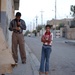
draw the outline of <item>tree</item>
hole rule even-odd
[[[74,18],[71,22],[71,24],[70,28],[75,28],[75,6],[73,5],[71,5],[71,9],[70,7],[72,13],[71,13]]]
[[[58,27],[55,28],[58,30],[60,30],[60,28],[63,28],[65,24],[64,23],[60,23]]]
[[[36,27],[38,33],[39,31],[40,33],[41,28],[42,30],[42,25],[40,25]]]
[[[37,32],[38,31],[34,30],[31,32],[35,34],[35,36],[37,36]]]
[[[33,30],[32,33],[36,33],[36,30]]]
[[[31,31],[27,30],[24,35],[25,36],[27,36],[30,32]]]
[[[75,28],[75,20],[74,18],[71,22],[71,24],[70,28]]]
[[[64,23],[60,23],[59,26],[61,28],[63,28],[65,24]]]
[[[72,13],[71,13],[74,18],[75,18],[75,6],[73,5],[72,4],[70,9]]]

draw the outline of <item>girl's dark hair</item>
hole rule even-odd
[[[19,16],[21,16],[21,14],[22,13],[18,12],[16,13],[16,17]]]
[[[46,28],[49,27],[50,28],[53,26],[48,24],[44,27]]]

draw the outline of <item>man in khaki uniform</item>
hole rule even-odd
[[[16,13],[16,18],[11,21],[10,23],[9,30],[12,31],[13,31],[12,36],[12,49],[13,57],[16,63],[18,63],[18,50],[17,49],[19,44],[19,48],[22,62],[24,65],[26,62],[26,57],[25,46],[24,48],[25,44],[24,45],[25,42],[24,41],[23,30],[26,30],[26,25],[24,21],[25,20],[20,19],[21,17],[21,13],[19,12]]]

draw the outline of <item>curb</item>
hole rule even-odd
[[[25,44],[27,48],[27,52],[29,56],[30,59],[30,63],[33,71],[33,75],[39,75],[39,69],[40,63],[37,58],[31,51],[27,44]]]
[[[75,45],[75,41],[65,41],[65,43]]]

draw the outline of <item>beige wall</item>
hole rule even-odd
[[[10,19],[14,18],[14,4],[13,0],[7,0],[6,7],[6,11],[7,15]]]
[[[0,15],[1,13],[1,26],[3,30],[5,37],[9,45],[10,45],[11,39],[11,33],[13,33],[8,30],[10,22],[15,16],[14,17],[15,12],[14,14],[15,11],[14,0],[0,0],[0,5],[1,9],[0,10],[1,10]],[[17,0],[15,0],[15,1],[16,1]],[[17,8],[18,10],[18,7]]]
[[[1,0],[0,1],[0,26],[1,24]]]
[[[7,12],[6,13],[6,15],[10,18],[14,18],[14,4],[13,0],[0,0],[1,2],[0,1],[1,5],[1,11]]]
[[[11,36],[11,31],[10,33],[8,29],[9,27],[10,22],[14,17],[14,10],[15,12],[14,8],[14,4],[13,0],[1,0],[1,14],[2,12],[1,19],[1,25],[3,29],[3,31],[7,41],[8,41],[8,44],[11,40],[10,38]]]
[[[1,0],[1,11],[6,11],[6,1],[8,0]]]
[[[8,36],[8,42],[11,47],[10,43],[11,41],[11,34],[11,33],[13,33],[8,30],[10,22],[14,17],[14,10],[15,12],[14,8],[14,4],[13,0],[7,0],[6,5],[6,10],[7,20],[7,24]]]
[[[75,28],[68,28],[67,31],[67,38],[71,40],[75,40]]]

